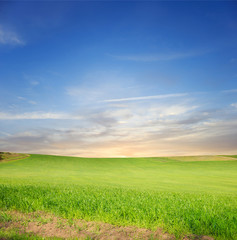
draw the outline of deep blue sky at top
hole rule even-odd
[[[83,75],[89,71],[104,70],[118,70],[135,78],[142,85],[152,85],[154,90],[159,93],[186,91],[198,91],[236,88],[236,65],[237,19],[236,15],[237,7],[235,2],[151,2],[58,2],[1,2],[0,23],[10,28],[17,31],[26,44],[20,47],[0,46],[1,60],[1,77],[6,88],[10,83],[12,88],[20,89],[24,84],[21,74],[39,75],[47,71],[53,71],[62,72],[65,78],[57,78],[57,88],[66,81],[73,82],[78,82]],[[190,54],[190,57],[171,61],[138,61],[120,60],[118,56],[139,55],[143,56],[152,55],[175,55]],[[165,78],[172,79],[177,83],[171,84],[157,78]]]
[[[96,114],[100,111],[112,111],[110,106],[105,106],[104,102],[117,99],[116,103],[122,103],[119,99],[157,96],[171,94],[184,94],[195,95],[205,93],[205,97],[198,96],[198,103],[209,109],[218,109],[225,106],[236,106],[237,68],[237,3],[232,1],[94,1],[1,1],[0,6],[0,110],[6,120],[6,114],[11,114],[10,118],[14,120],[14,114],[24,114],[20,117],[27,120],[25,113],[36,112],[54,112],[80,114],[86,114],[85,109],[97,107]],[[8,125],[2,119],[5,130],[13,127],[21,129],[29,123],[22,122]],[[148,102],[139,102],[140,106],[147,106]],[[230,94],[222,96],[227,90]],[[170,101],[170,106],[175,103]],[[35,126],[31,121],[30,126]]]

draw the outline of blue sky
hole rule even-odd
[[[47,2],[13,1],[15,2],[0,2],[0,151],[8,151],[68,155],[90,157],[157,156],[209,154],[233,154],[237,151],[237,3],[233,1],[146,1],[53,1]]]

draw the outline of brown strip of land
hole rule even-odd
[[[116,226],[106,223],[73,219],[70,220],[61,218],[51,214],[43,212],[25,213],[14,211],[3,211],[1,214],[7,217],[1,219],[0,225],[0,229],[6,231],[10,231],[14,229],[21,234],[26,233],[43,237],[55,237],[65,239],[90,239],[113,240],[117,240],[121,239],[125,240],[140,239],[148,240],[148,239],[171,240],[176,240],[175,236],[164,232],[160,229],[153,231],[147,229],[130,226],[128,227],[120,226]],[[197,236],[192,235],[186,236],[182,240],[213,240],[213,238],[206,236]]]

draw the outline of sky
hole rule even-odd
[[[0,151],[5,151],[89,157],[141,157],[187,155],[237,154],[237,2],[233,1],[83,1],[0,1]]]

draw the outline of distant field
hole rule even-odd
[[[30,156],[29,154],[16,153],[4,152],[0,152],[0,162],[5,162],[10,161],[23,159]]]
[[[43,211],[49,212],[68,219],[74,218],[101,221],[117,225],[142,227],[152,229],[159,227],[179,238],[191,234],[212,236],[216,239],[237,239],[237,156],[208,156],[152,158],[84,158],[38,155],[32,155],[24,159],[9,161],[0,163],[0,207],[2,211],[15,210],[26,212]]]

